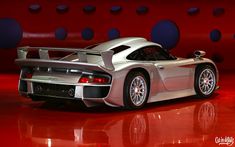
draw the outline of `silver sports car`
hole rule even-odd
[[[16,62],[21,68],[21,72],[19,82],[19,90],[20,94],[30,97],[34,100],[65,99],[82,100],[87,107],[93,106],[102,103],[115,107],[123,107],[129,109],[135,109],[143,107],[147,103],[196,95],[199,97],[208,97],[212,95],[214,90],[218,88],[217,84],[219,75],[216,65],[210,60],[204,57],[205,51],[195,51],[195,57],[188,59],[176,57],[172,55],[159,44],[148,41],[146,39],[137,37],[128,37],[126,38],[121,38],[90,46],[84,49],[62,48],[34,47],[22,47],[18,48],[18,58]]]

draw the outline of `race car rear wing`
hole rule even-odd
[[[61,48],[41,47],[30,47],[26,46],[28,47],[19,47],[17,50],[18,57],[19,58],[14,61],[20,66],[36,66],[53,67],[57,67],[76,68],[89,68],[87,69],[91,68],[95,70],[100,69],[101,65],[90,63],[87,62],[87,55],[92,55],[101,56],[102,60],[104,64],[104,68],[108,70],[114,70],[114,65],[113,67],[112,59],[114,51],[110,50],[106,51],[101,51],[84,49],[72,48]],[[50,58],[49,53],[49,51],[56,51],[76,53],[78,57],[78,61],[70,61],[56,60],[52,58]],[[39,55],[39,59],[31,58],[27,58],[27,55],[29,51],[37,51]]]

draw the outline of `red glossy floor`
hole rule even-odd
[[[17,90],[17,85],[18,75],[0,75],[1,86],[0,95],[0,146],[4,147],[33,146],[39,147],[44,146],[49,147],[60,146],[65,147],[76,146],[117,146],[115,147],[146,146],[152,147],[159,146],[222,146],[235,145],[234,141],[235,135],[235,87],[234,89],[235,75],[230,73],[220,75],[220,83],[221,89],[216,92],[210,99],[199,99],[191,97],[175,100],[147,105],[143,110],[135,111],[124,111],[119,109],[107,107],[103,107],[92,109],[82,109],[73,104],[62,104],[58,103],[54,104],[48,104],[36,103],[19,96]]]

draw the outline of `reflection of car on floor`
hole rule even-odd
[[[155,108],[136,112],[106,112],[93,114],[91,113],[79,113],[46,111],[41,109],[33,109],[29,107],[20,115],[19,124],[20,133],[23,143],[27,142],[35,146],[46,146],[49,144],[52,146],[115,146],[119,147],[126,146],[126,147],[133,146],[139,147],[146,146],[173,145],[171,144],[200,145],[209,138],[210,133],[213,133],[217,120],[216,109],[216,105],[208,101],[204,101],[196,104],[180,106],[167,110],[159,110]],[[113,114],[118,113],[118,116]]]
[[[188,59],[175,57],[161,47],[161,45],[148,41],[144,38],[130,37],[117,39],[87,47],[86,49],[51,48],[39,47],[22,47],[18,49],[18,58],[16,62],[21,68],[21,72],[19,84],[19,89],[20,93],[28,96],[36,100],[46,97],[44,100],[51,98],[75,99],[81,100],[88,106],[92,106],[100,103],[104,103],[110,106],[123,106],[129,109],[141,108],[146,103],[195,95],[202,97],[207,97],[211,96],[216,88],[218,80],[218,72],[216,66],[211,60],[204,58],[205,52],[199,51],[195,51],[195,58]],[[67,55],[59,58],[52,57],[53,52],[62,52]],[[37,56],[38,53],[38,58],[29,58]]]

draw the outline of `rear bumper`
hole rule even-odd
[[[82,100],[88,107],[91,106],[91,103],[106,103],[105,100],[108,96],[110,92],[111,86],[112,85],[102,85],[82,84],[78,84],[76,85],[67,83],[61,84],[63,83],[45,83],[29,79],[20,79],[19,84],[19,93],[24,96],[30,97],[34,100],[46,100],[46,98],[51,99],[67,99]]]

